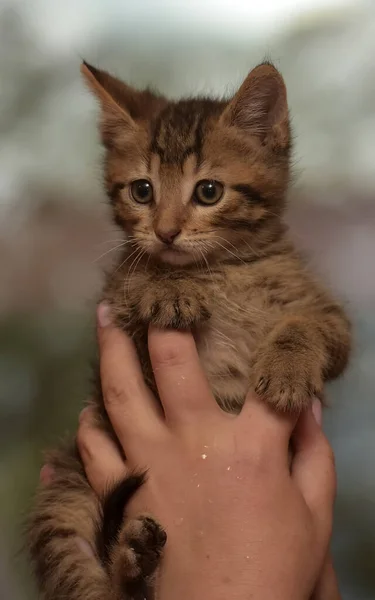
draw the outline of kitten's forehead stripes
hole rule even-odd
[[[200,164],[202,159],[202,149],[205,132],[208,121],[211,116],[219,115],[226,103],[209,100],[184,100],[167,106],[161,113],[154,126],[151,144],[151,152],[159,155],[161,163],[176,164],[182,169],[184,161],[192,154],[196,155],[197,168]]]

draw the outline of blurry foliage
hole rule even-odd
[[[75,431],[78,412],[89,392],[90,368],[89,358],[93,351],[93,324],[87,314],[72,314],[52,312],[48,314],[32,314],[12,315],[0,324],[0,372],[2,376],[0,383],[1,400],[0,405],[0,518],[2,542],[8,548],[10,556],[17,557],[13,565],[18,574],[24,570],[23,557],[19,555],[22,545],[23,520],[38,481],[40,468],[43,462],[43,450],[50,445],[54,445],[59,436]],[[25,577],[25,589],[30,586]]]

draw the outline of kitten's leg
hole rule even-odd
[[[27,540],[33,568],[43,600],[113,600],[117,597],[111,590],[109,576],[96,556],[96,534],[100,516],[100,504],[85,478],[81,464],[73,450],[70,454],[63,452],[56,452],[49,460],[54,472],[53,480],[38,491],[33,510],[28,523]]]
[[[142,516],[136,519],[123,522],[124,506],[144,482],[144,475],[132,475],[126,478],[100,503],[86,480],[78,454],[57,452],[48,460],[54,471],[53,481],[39,491],[28,529],[28,543],[36,577],[44,600],[128,600],[138,598],[146,584],[150,584],[166,540],[166,535],[160,526],[150,517]]]
[[[133,300],[134,312],[135,319],[147,324],[151,323],[161,328],[190,329],[208,320],[211,315],[209,308],[210,304],[209,292],[204,284],[200,285],[190,279],[180,279],[176,281],[165,279],[154,281],[143,289],[141,294]]]
[[[151,517],[147,515],[143,515],[138,518],[126,521],[121,529],[117,539],[117,543],[113,546],[110,559],[110,571],[115,588],[121,591],[123,598],[143,599],[148,595],[147,591],[153,583],[153,576],[159,564],[161,555],[166,541],[166,534],[160,525]]]
[[[283,411],[293,410],[300,411],[308,404],[313,396],[322,397],[324,381],[338,376],[347,364],[350,348],[350,330],[348,322],[339,308],[331,307],[319,315],[286,317],[277,324],[257,350],[253,366],[252,384],[256,392],[277,409]]]
[[[147,591],[152,584],[154,574],[159,562],[167,537],[162,527],[150,515],[142,515],[132,519],[127,518],[125,510],[128,503],[133,494],[145,481],[145,473],[132,473],[109,490],[102,504],[102,516],[100,532],[98,539],[98,551],[102,562],[110,574],[112,583],[119,592],[122,598],[139,598],[143,599],[148,595]]]

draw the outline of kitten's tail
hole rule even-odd
[[[41,598],[47,600],[117,600],[118,596],[111,586],[109,574],[98,558],[96,546],[96,535],[101,518],[101,504],[86,480],[80,460],[72,452],[56,452],[48,458],[48,463],[52,466],[54,474],[52,481],[38,490],[27,527],[26,540],[33,570],[36,578]]]
[[[125,507],[137,491],[146,482],[146,472],[142,472],[138,473],[134,472],[116,484],[110,489],[106,493],[102,501],[102,516],[97,533],[97,545],[99,556],[103,563],[107,564],[110,558],[110,552],[114,544],[117,541],[120,530],[125,518]]]

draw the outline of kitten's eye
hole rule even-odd
[[[130,189],[132,197],[137,203],[145,204],[150,203],[153,199],[153,191],[152,184],[148,180],[144,179],[140,179],[131,183]]]
[[[217,203],[221,198],[223,194],[224,187],[220,182],[212,180],[201,180],[196,186],[194,192],[194,197],[197,202],[201,204],[208,205],[212,205]]]

